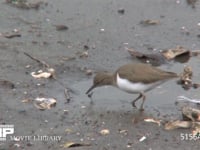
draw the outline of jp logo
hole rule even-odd
[[[0,141],[5,141],[6,140],[6,136],[10,134],[14,134],[14,125],[0,125]]]

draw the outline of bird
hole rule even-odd
[[[93,84],[86,92],[87,96],[94,89],[98,87],[105,86],[113,86],[119,88],[119,89],[128,93],[139,94],[137,98],[132,101],[132,107],[136,107],[135,103],[140,99],[142,99],[142,102],[139,110],[144,111],[144,110],[143,106],[146,98],[145,93],[168,80],[174,78],[179,77],[179,75],[173,72],[171,72],[165,71],[155,67],[148,64],[138,63],[130,63],[122,66],[117,69],[114,73],[108,72],[100,72],[96,74],[93,80]]]

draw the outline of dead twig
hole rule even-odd
[[[52,73],[52,78],[57,82],[64,88],[64,93],[68,104],[70,102],[71,98],[69,92],[69,91],[73,91],[70,89],[66,88],[64,84],[58,80],[57,79],[55,75],[55,72]],[[42,65],[48,69],[53,69],[54,71],[54,69],[50,67],[50,65],[45,62],[46,61],[40,60],[37,58],[33,56],[32,56],[29,54],[25,52],[24,53],[24,54],[33,60],[37,62]]]
[[[68,104],[71,100],[71,98],[68,88],[67,90],[65,87],[64,92],[67,102]]]
[[[44,66],[48,68],[50,68],[50,65],[45,62],[45,61],[37,59],[37,58],[32,56],[29,54],[25,52],[24,53],[24,54],[33,60]]]

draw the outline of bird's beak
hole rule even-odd
[[[97,86],[93,85],[87,90],[86,94],[90,94],[88,93],[96,87]]]

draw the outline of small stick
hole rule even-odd
[[[69,90],[65,88],[64,91],[64,93],[68,104],[71,100],[71,97],[69,93]]]
[[[58,80],[57,79],[55,75],[53,75],[52,78],[57,82],[63,87],[64,87],[64,93],[68,104],[70,102],[71,98],[69,92],[69,91],[66,87],[65,89],[65,85],[61,82]],[[29,54],[25,52],[24,53],[24,54],[33,60],[39,63],[40,64],[41,64],[47,68],[51,68],[49,67],[51,66],[44,61],[40,60],[35,57],[34,57]]]
[[[50,68],[50,66],[44,61],[40,60],[35,57],[34,57],[29,54],[25,52],[24,53],[24,54],[33,60],[34,60],[39,63],[43,65],[48,68]]]

